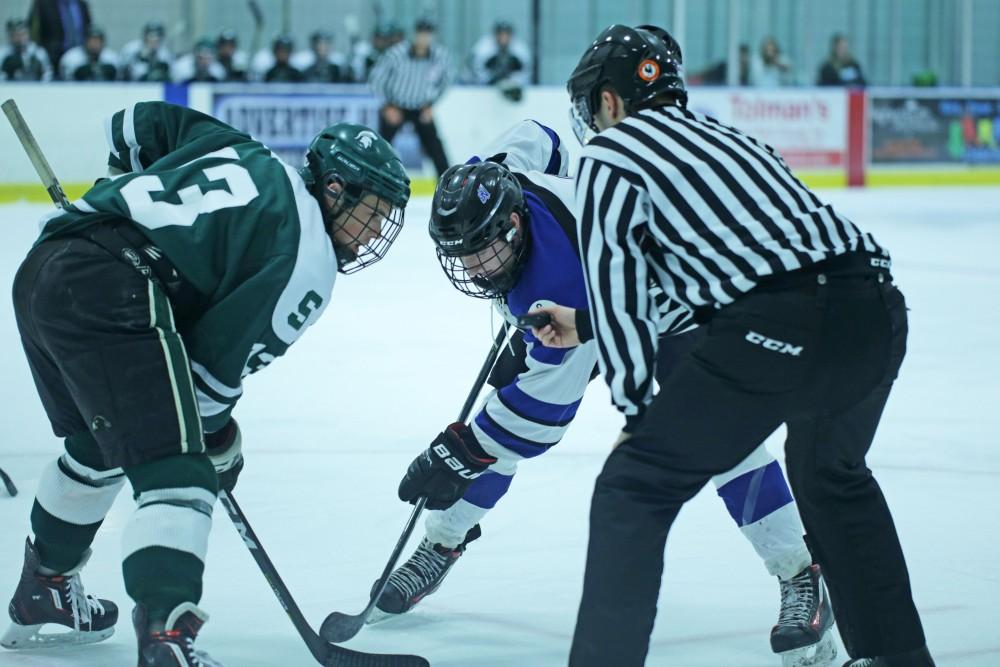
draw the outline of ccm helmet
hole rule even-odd
[[[436,246],[437,254],[442,267],[452,284],[461,292],[479,298],[498,298],[506,294],[516,283],[527,255],[527,212],[521,185],[506,166],[492,160],[450,167],[442,176],[433,196],[429,233]],[[520,230],[512,223],[511,215],[515,211],[521,217]]]

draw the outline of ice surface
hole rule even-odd
[[[248,464],[235,493],[289,587],[315,628],[331,610],[357,613],[410,511],[394,497],[398,480],[410,458],[456,415],[492,340],[490,306],[452,290],[438,266],[424,228],[430,201],[420,198],[407,209],[407,225],[387,261],[339,281],[329,311],[286,356],[249,380],[237,414],[243,426]],[[910,353],[869,459],[894,511],[931,648],[942,666],[1000,666],[1000,636],[996,629],[1000,586],[1000,188],[834,191],[822,194],[892,250],[895,275],[911,306]],[[347,645],[361,650],[423,653],[436,666],[530,667],[565,664],[579,598],[591,484],[621,423],[601,382],[595,382],[565,440],[549,454],[524,465],[509,494],[484,522],[484,537],[471,546],[441,589],[407,617],[364,630]],[[777,614],[778,590],[709,487],[685,508],[670,534],[666,572],[648,665],[776,667],[766,639]],[[220,507],[212,533],[202,605],[212,616],[198,644],[230,667],[314,664]],[[19,345],[9,300],[0,311],[0,404],[3,408],[0,462],[23,491],[15,500],[0,495],[0,594],[8,595],[16,585],[33,492],[43,465],[61,450],[47,425]],[[127,491],[117,500],[98,537],[84,579],[89,590],[117,601],[125,613],[116,636],[103,644],[66,651],[19,653],[0,650],[0,666],[135,665],[134,643],[119,566],[120,536],[132,504]],[[7,296],[16,268],[35,235],[35,221],[47,207],[11,204],[0,208],[5,238],[0,250],[0,289]],[[780,455],[780,433],[769,442]]]

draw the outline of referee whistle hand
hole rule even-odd
[[[565,306],[553,305],[534,309],[528,314],[545,313],[552,317],[549,324],[539,328],[532,327],[532,333],[544,346],[554,348],[565,348],[574,347],[580,344],[576,326],[576,310]]]

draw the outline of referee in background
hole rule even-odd
[[[432,160],[439,177],[449,165],[433,119],[432,107],[451,83],[452,73],[447,50],[434,42],[436,26],[430,19],[423,18],[416,21],[413,39],[403,41],[389,49],[380,57],[372,71],[369,80],[370,86],[384,101],[379,120],[379,133],[390,143],[404,123],[409,122],[413,124],[425,154]]]
[[[708,117],[687,110],[679,46],[662,28],[614,26],[599,34],[567,82],[579,131],[598,133],[585,147],[577,176],[577,216],[593,327],[599,342],[600,368],[627,423],[594,486],[584,587],[570,658],[572,667],[643,664],[655,615],[667,533],[680,508],[714,475],[730,469],[782,423],[787,423],[786,465],[814,557],[822,568],[851,667],[932,667],[888,504],[864,460],[906,349],[907,319],[903,296],[892,282],[888,251],[801,184],[771,148]],[[646,287],[649,276],[705,324],[706,334],[654,396],[657,316]],[[570,334],[572,314],[556,318],[554,327]]]

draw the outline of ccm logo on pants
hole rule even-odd
[[[759,345],[768,350],[774,351],[785,354],[789,354],[793,356],[799,356],[803,350],[803,346],[795,346],[789,343],[770,338],[749,329],[745,339],[755,345]]]

